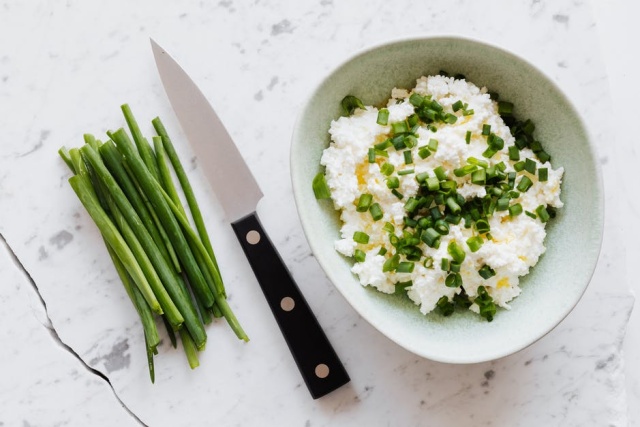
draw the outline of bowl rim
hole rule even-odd
[[[437,362],[455,364],[474,364],[496,360],[516,353],[534,344],[553,330],[571,313],[584,295],[592,280],[601,255],[604,232],[605,212],[603,174],[598,159],[598,151],[591,130],[568,95],[552,77],[542,69],[510,49],[482,39],[455,34],[422,34],[391,38],[376,42],[356,50],[340,61],[318,80],[304,100],[295,120],[289,152],[290,160],[290,176],[295,204],[305,237],[313,254],[319,253],[319,246],[309,238],[309,231],[312,226],[309,219],[300,214],[301,193],[305,184],[294,179],[294,172],[299,166],[294,160],[295,141],[300,137],[302,120],[311,101],[328,80],[336,73],[352,61],[379,49],[393,45],[432,40],[454,40],[479,45],[500,51],[519,60],[537,72],[551,85],[570,108],[584,130],[588,149],[594,160],[598,218],[597,249],[595,253],[595,261],[587,273],[587,279],[581,289],[563,311],[559,312],[551,327],[547,329],[542,329],[531,335],[531,339],[523,344],[515,345],[507,345],[487,357],[444,357],[398,340],[384,332],[379,326],[380,321],[353,302],[336,283],[335,273],[326,265],[321,257],[314,256],[330,282],[355,311],[380,333],[401,347],[424,358]]]

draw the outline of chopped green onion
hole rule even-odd
[[[446,277],[445,282],[446,287],[451,287],[456,288],[462,285],[462,279],[460,274],[458,273],[451,273]]]
[[[536,153],[536,155],[541,163],[545,163],[550,160],[551,156],[543,150],[541,150]]]
[[[490,147],[486,149],[482,154],[483,157],[490,158],[498,152]]]
[[[446,200],[446,204],[449,209],[453,214],[457,214],[461,211],[461,207],[460,206],[455,199],[456,198],[449,196]]]
[[[431,153],[428,148],[429,147],[422,147],[418,150],[418,154],[421,159],[424,159],[428,157]]]
[[[396,254],[391,257],[387,259],[383,265],[382,271],[385,272],[394,271],[399,266],[400,262],[400,256]]]
[[[526,158],[525,161],[524,170],[532,174],[535,174],[536,170],[536,162],[529,158]]]
[[[404,208],[407,212],[411,213],[416,210],[419,204],[418,200],[413,197],[410,197],[407,201],[404,206]]]
[[[356,231],[353,236],[353,240],[357,243],[366,244],[368,244],[370,238],[368,234],[365,233],[360,231]]]
[[[510,160],[514,161],[518,161],[520,158],[519,150],[517,146],[513,145],[508,148],[509,158]]]
[[[521,192],[525,192],[532,186],[533,182],[526,176],[522,176],[522,177],[516,188],[517,188],[517,190]]]
[[[523,125],[522,128],[523,132],[528,135],[532,135],[535,129],[535,124],[529,119],[527,119]]]
[[[466,165],[462,167],[454,169],[454,175],[457,177],[462,177],[471,173],[479,168],[475,165]]]
[[[485,264],[478,271],[478,272],[482,278],[486,280],[487,279],[496,275],[496,273],[490,266]]]
[[[359,249],[355,249],[354,256],[355,261],[360,262],[360,263],[365,261],[366,257],[366,256],[365,252]]]
[[[373,147],[368,149],[368,162],[371,163],[375,163],[375,150]]]
[[[437,127],[435,125],[431,124],[427,126],[428,130],[432,132],[432,133],[436,133],[437,131]]]
[[[358,201],[356,209],[357,212],[367,212],[372,202],[373,198],[374,197],[370,194],[366,194],[366,193],[361,195]]]
[[[496,210],[499,211],[503,211],[508,209],[509,207],[509,198],[502,197],[498,199],[496,205]]]
[[[422,184],[429,178],[429,174],[427,172],[423,172],[416,175],[416,179],[418,183]]]
[[[417,93],[412,93],[412,94],[409,98],[410,103],[416,107],[420,107],[423,103],[425,101],[424,97]]]
[[[536,213],[539,218],[541,222],[545,223],[550,219],[550,215],[544,205],[541,205],[536,208]]]
[[[419,118],[417,114],[413,114],[407,117],[407,124],[412,128],[419,122]]]
[[[434,228],[439,234],[444,235],[448,234],[450,229],[448,223],[442,219],[438,219],[435,223]]]
[[[456,122],[458,118],[456,115],[449,113],[448,113],[444,116],[443,120],[445,123],[452,124],[456,123]]]
[[[514,169],[517,172],[521,172],[523,169],[524,171],[525,163],[524,161],[519,161],[513,165]]]
[[[467,245],[471,251],[472,252],[477,252],[483,244],[484,243],[483,239],[479,236],[473,236],[466,240]]]
[[[463,103],[461,100],[457,100],[452,106],[453,111],[456,112],[459,110],[463,109],[464,104]]]
[[[409,127],[406,121],[399,121],[401,122],[396,122],[391,124],[391,130],[394,135],[405,133],[409,131]]]
[[[486,233],[490,231],[490,227],[488,222],[484,219],[480,219],[475,221],[475,226],[478,233],[482,234]]]
[[[382,125],[387,125],[388,123],[389,114],[389,110],[385,108],[383,108],[379,110],[377,118],[377,124]]]
[[[447,317],[453,314],[455,309],[455,307],[453,303],[449,301],[448,297],[447,296],[443,296],[436,302],[436,307],[441,315]]]
[[[474,114],[474,110],[472,109],[466,109],[464,110],[463,111],[463,116],[469,116]]]
[[[444,271],[449,271],[450,269],[450,260],[447,258],[442,258],[441,261],[441,270]]]
[[[384,226],[382,228],[383,230],[391,233],[394,232],[395,228],[394,225],[389,222],[386,222]]]
[[[405,164],[412,164],[413,162],[412,156],[412,152],[409,150],[407,150],[403,152],[404,160]]]
[[[438,179],[438,180],[442,181],[447,179],[447,173],[444,167],[443,166],[439,166],[434,169],[434,173]]]
[[[383,213],[381,207],[378,203],[374,203],[370,206],[369,210],[374,221],[377,221],[383,218]]]
[[[418,142],[418,141],[416,137],[412,135],[409,135],[404,137],[404,143],[406,148],[412,148],[416,146]]]
[[[331,198],[330,190],[326,182],[325,176],[323,172],[319,172],[314,178],[312,183],[312,187],[314,192],[315,198],[319,200],[322,199],[327,199]]]
[[[461,263],[465,260],[466,254],[462,246],[461,246],[454,241],[451,241],[446,249],[456,263]]]
[[[430,247],[435,248],[439,243],[440,237],[440,233],[439,233],[433,228],[428,228],[422,232],[420,237],[422,241]]]
[[[467,162],[470,164],[482,167],[483,168],[488,168],[489,166],[489,164],[485,161],[478,159],[474,157],[469,157],[468,159],[467,157]]]
[[[388,178],[387,177],[386,184],[389,189],[395,189],[399,188],[400,183],[399,182],[399,178],[396,176],[392,176]]]
[[[512,217],[519,215],[523,212],[523,209],[521,204],[519,203],[517,203],[512,205],[508,208],[509,212],[509,215]]]
[[[374,151],[376,156],[380,156],[383,157],[388,158],[389,156],[388,152],[384,150],[377,150],[377,149]]]
[[[513,112],[513,107],[514,107],[513,103],[505,101],[499,101],[498,104],[498,114],[502,116],[511,116]]]
[[[386,176],[388,176],[392,173],[394,172],[395,168],[393,165],[393,164],[388,163],[384,163],[380,168],[381,173]]]
[[[465,140],[466,144],[470,144],[472,133],[471,131],[467,131],[465,136]]]
[[[430,177],[426,179],[426,184],[429,191],[435,191],[439,190],[440,186],[440,182],[438,178],[436,177]]]
[[[391,139],[390,140],[389,138],[384,141],[380,143],[374,145],[374,148],[377,150],[385,150],[390,147],[393,146]]]
[[[406,170],[398,171],[398,175],[400,176],[409,175],[407,174],[412,174],[414,173],[414,169],[404,169]]]
[[[525,214],[530,217],[534,219],[537,219],[537,215],[532,212],[528,211],[525,211]]]
[[[487,124],[483,124],[482,133],[483,136],[489,136],[491,133],[491,125]]]
[[[404,195],[396,190],[397,189],[393,189],[392,188],[391,193],[399,199],[401,199],[400,200],[404,198]]]
[[[438,140],[431,138],[433,139],[430,139],[427,145],[428,148],[432,151],[437,151],[438,145],[439,144]]]
[[[413,262],[400,262],[397,267],[395,271],[398,273],[412,273],[414,269],[415,263]]]
[[[500,137],[494,134],[490,134],[494,136],[490,139],[489,144],[490,148],[491,148],[497,152],[498,151],[503,149],[504,147],[504,140]]]
[[[548,168],[539,168],[538,171],[538,178],[540,182],[546,182],[548,179]]]
[[[365,107],[361,100],[356,97],[351,95],[346,95],[341,102],[341,106],[347,115],[352,115],[356,109],[365,109]]]
[[[534,153],[537,153],[543,150],[542,145],[540,142],[540,141],[535,140],[531,142],[530,147],[533,152],[534,150]]]
[[[474,184],[480,185],[484,185],[486,182],[486,170],[484,169],[480,169],[473,172],[472,171],[471,178],[471,182]]]
[[[387,253],[387,249],[385,247],[381,247],[379,251],[378,250],[378,255],[385,255]]]

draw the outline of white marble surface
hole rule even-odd
[[[409,1],[279,1],[165,2],[60,2],[0,0],[0,115],[4,127],[0,141],[0,232],[33,280],[46,306],[46,314],[34,289],[5,250],[0,251],[0,302],[4,319],[0,355],[0,426],[27,425],[251,425],[540,425],[625,425],[637,422],[638,368],[632,365],[625,381],[624,347],[637,366],[640,344],[633,335],[623,344],[632,303],[626,264],[637,259],[638,249],[625,246],[633,230],[626,227],[637,204],[629,202],[623,178],[634,179],[628,169],[638,157],[631,140],[610,137],[607,113],[611,106],[607,74],[618,76],[625,62],[607,49],[617,50],[625,2],[535,0],[524,2],[459,1],[414,3]],[[590,287],[575,311],[555,331],[522,352],[494,362],[467,366],[445,365],[418,358],[392,343],[359,318],[329,283],[311,255],[297,218],[288,175],[289,139],[296,112],[319,78],[358,48],[399,36],[438,33],[473,35],[511,49],[538,65],[563,87],[587,120],[600,145],[606,192],[607,215],[603,252]],[[142,335],[134,311],[113,270],[96,231],[66,183],[67,171],[55,153],[60,145],[79,146],[83,132],[99,133],[123,125],[118,106],[127,101],[144,124],[158,113],[178,140],[182,137],[157,76],[147,39],[152,36],[176,57],[209,96],[266,193],[259,207],[261,218],[353,378],[351,384],[316,402],[310,399],[229,226],[221,220],[221,208],[203,184],[197,188],[231,296],[230,302],[252,339],[249,344],[239,343],[221,321],[209,327],[209,344],[198,369],[190,372],[182,351],[163,345],[156,360],[156,385],[148,382]],[[612,80],[614,100],[633,99],[625,87]],[[82,358],[81,362],[48,332],[48,316],[60,339]],[[185,159],[192,158],[186,145],[179,148]],[[190,171],[196,183],[202,183],[197,168]],[[86,366],[101,372],[109,382],[90,372]]]

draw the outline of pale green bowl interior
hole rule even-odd
[[[577,112],[557,86],[533,66],[509,52],[480,42],[454,37],[434,37],[393,42],[367,50],[350,59],[330,74],[313,93],[300,115],[294,132],[291,150],[291,172],[295,198],[304,231],[314,254],[329,278],[357,312],[387,337],[414,353],[433,360],[454,363],[472,363],[490,360],[511,354],[535,342],[559,323],[577,303],[588,285],[598,258],[603,228],[603,193],[600,172],[589,136]],[[436,74],[440,70],[464,74],[469,81],[499,93],[500,99],[513,101],[517,118],[530,118],[536,123],[536,136],[551,155],[553,167],[565,167],[561,199],[566,203],[549,227],[546,242],[547,250],[539,262],[521,282],[523,293],[512,302],[512,310],[499,309],[494,321],[489,323],[470,313],[458,312],[447,318],[434,314],[424,316],[408,298],[386,295],[361,286],[350,270],[352,262],[335,251],[333,245],[339,234],[339,216],[329,201],[316,201],[311,184],[313,178],[320,170],[321,151],[329,145],[328,129],[331,121],[341,116],[340,101],[346,94],[356,95],[367,105],[378,105],[388,99],[393,87],[411,88],[419,76]]]

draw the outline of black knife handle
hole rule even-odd
[[[282,333],[306,384],[314,400],[321,397],[349,382],[350,378],[310,308],[269,238],[264,231],[256,214],[253,213],[233,223],[232,226],[259,283]]]

